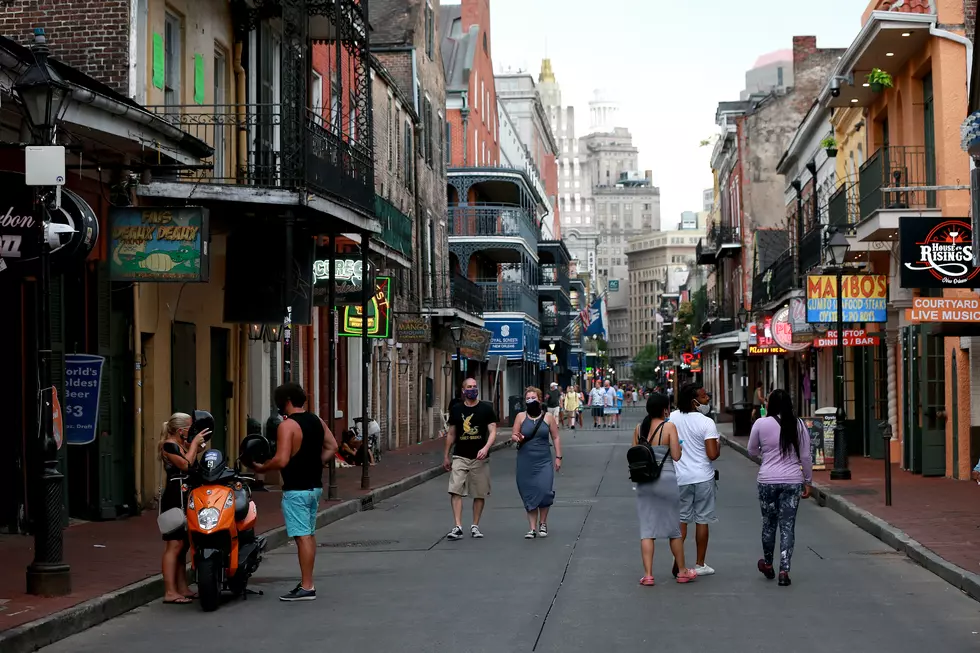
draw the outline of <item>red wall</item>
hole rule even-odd
[[[460,110],[448,110],[448,119],[452,127],[452,166],[459,167],[463,166],[496,165],[500,162],[499,145],[499,123],[497,113],[497,104],[493,74],[489,0],[462,0],[462,28],[465,33],[473,25],[479,26],[474,67],[470,75],[467,105],[470,109],[465,140],[464,137]],[[466,154],[463,150],[464,139],[466,142]],[[483,148],[487,149],[486,160]]]

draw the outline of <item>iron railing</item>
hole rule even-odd
[[[525,208],[518,205],[496,204],[483,204],[475,206],[468,205],[449,207],[450,225],[449,236],[482,237],[507,236],[522,238],[536,251],[539,236],[533,220]]]
[[[476,284],[483,288],[484,312],[510,312],[523,313],[534,318],[538,317],[538,295],[537,290],[521,281],[504,281],[493,279],[495,280],[478,280]]]
[[[877,149],[859,169],[859,185],[860,191],[859,214],[862,221],[871,217],[876,211],[884,209],[935,208],[937,204],[936,190],[918,190],[918,187],[936,186],[936,166],[933,148],[917,146],[888,146]],[[888,190],[891,188],[903,188],[912,190]]]
[[[741,245],[740,229],[736,226],[728,225],[716,225],[710,233],[711,239],[716,251],[720,253],[724,249],[735,249],[722,246],[729,245]]]
[[[563,264],[559,265],[549,264],[539,266],[539,286],[558,286],[566,290],[569,288],[569,281],[568,266]]]
[[[168,176],[157,173],[156,178],[193,183],[229,184],[290,189],[307,189],[337,197],[369,213],[374,212],[373,157],[368,149],[347,134],[336,133],[318,114],[308,110],[304,128],[304,158],[290,170],[282,153],[281,133],[283,126],[282,106],[277,104],[232,104],[228,105],[160,105],[144,107],[177,128],[207,143],[215,149],[210,169],[190,169],[176,172]],[[239,147],[244,141],[244,151]]]
[[[412,248],[412,219],[403,213],[395,206],[380,196],[375,196],[375,214],[379,220],[382,228],[381,239],[386,245],[406,256],[411,258]]]
[[[543,337],[552,338],[557,338],[565,340],[569,340],[571,336],[569,326],[571,318],[559,310],[558,314],[552,313],[546,313],[543,311],[540,313],[541,331]]]
[[[758,308],[777,300],[787,292],[798,287],[797,261],[796,254],[793,248],[786,248],[769,267],[756,275],[753,281],[753,306]]]
[[[859,210],[858,183],[843,183],[831,196],[828,202],[828,221],[832,230],[843,229],[845,233],[851,233],[859,219]]]
[[[432,274],[424,281],[428,286],[430,296],[423,300],[423,305],[429,309],[452,308],[463,310],[471,314],[480,315],[484,310],[484,289],[474,282],[457,273]]]
[[[822,259],[822,242],[823,226],[818,224],[803,235],[799,245],[799,273],[801,276],[806,275],[809,270],[819,265]]]

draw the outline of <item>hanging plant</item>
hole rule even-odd
[[[826,151],[828,157],[836,157],[838,150],[838,145],[836,139],[831,136],[825,138],[820,142],[820,146]]]
[[[884,88],[893,88],[894,85],[892,76],[888,73],[878,68],[873,68],[866,78],[872,91],[876,93],[882,92]]]

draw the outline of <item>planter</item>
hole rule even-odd
[[[871,91],[875,93],[881,93],[884,88],[883,84],[876,82],[871,82],[870,87]]]
[[[826,148],[825,150],[829,158],[834,158],[837,156],[838,150],[837,148]]]

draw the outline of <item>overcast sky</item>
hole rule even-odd
[[[652,169],[655,184],[661,188],[662,222],[667,227],[685,210],[701,210],[701,191],[711,186],[709,163],[710,147],[699,147],[700,141],[718,132],[713,117],[719,101],[737,100],[744,85],[744,74],[762,54],[791,47],[793,35],[816,35],[820,47],[847,47],[859,30],[861,15],[868,4],[863,0],[825,0],[816,4],[794,0],[755,0],[733,4],[724,0],[491,0],[492,55],[498,72],[508,68],[530,70],[537,79],[542,58],[549,55],[566,104],[576,107],[576,131],[581,137],[588,128],[588,102],[594,89],[602,86],[613,92],[621,102],[624,126],[632,130],[642,169]],[[444,4],[460,4],[454,0],[445,0]]]

